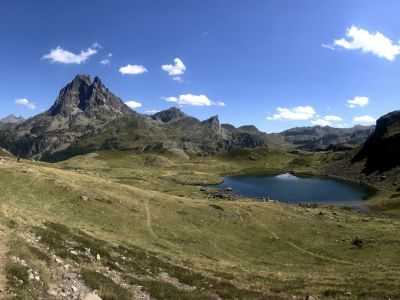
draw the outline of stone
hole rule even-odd
[[[316,298],[311,295],[307,295],[305,299],[306,300],[316,300]]]
[[[69,273],[65,273],[62,275],[63,279],[73,280],[78,278],[78,275],[75,273],[67,272]]]
[[[57,294],[58,294],[56,290],[52,289],[48,291],[48,294],[52,296],[57,296]]]
[[[101,258],[99,254],[96,255],[96,260],[98,260],[98,262]]]
[[[84,201],[88,201],[89,199],[90,198],[84,195],[83,194],[80,198]]]
[[[61,259],[56,257],[55,260],[55,262],[62,264],[63,263],[63,259],[62,261]]]
[[[89,294],[84,294],[80,296],[80,300],[101,300],[101,299],[97,294],[91,293],[87,293]]]
[[[357,237],[356,238],[352,240],[351,244],[359,248],[362,248],[364,246],[364,242],[361,238]]]

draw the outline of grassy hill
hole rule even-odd
[[[6,150],[2,148],[0,148],[0,157],[13,157],[13,155],[9,152]]]
[[[68,271],[78,275],[75,284],[78,290],[97,291],[102,299],[131,299],[135,297],[162,299],[294,299],[302,299],[309,294],[326,299],[380,299],[400,297],[399,264],[400,247],[398,229],[400,221],[386,217],[362,215],[338,208],[326,207],[314,208],[286,205],[273,202],[255,202],[244,198],[234,201],[209,198],[210,189],[203,191],[198,185],[218,181],[220,175],[290,168],[304,170],[320,161],[322,157],[313,155],[301,162],[296,154],[261,149],[252,151],[246,150],[208,158],[184,159],[176,152],[161,151],[157,153],[139,155],[126,152],[112,152],[106,151],[80,156],[58,164],[32,163],[10,164],[0,172],[1,223],[9,251],[6,268],[8,283],[17,299],[41,298],[50,299],[54,293],[61,293],[59,286],[71,284],[63,278]],[[39,279],[29,280],[29,272],[36,272]]]

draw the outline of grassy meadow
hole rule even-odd
[[[5,272],[10,298],[19,299],[59,299],[48,292],[56,290],[65,271],[78,273],[81,284],[88,290],[97,290],[101,299],[303,299],[308,295],[321,299],[400,299],[400,250],[399,219],[382,215],[365,215],[335,207],[309,207],[257,201],[241,198],[234,201],[211,198],[213,188],[200,189],[201,185],[220,182],[220,176],[247,173],[251,174],[277,170],[288,170],[311,173],[326,158],[326,154],[299,155],[270,150],[242,151],[232,154],[212,157],[189,158],[176,151],[145,154],[105,151],[77,157],[55,164],[32,162],[10,163],[0,169],[0,222],[8,250]],[[372,201],[379,202],[377,198],[389,198],[396,192],[381,190]],[[28,279],[29,268],[41,275],[39,280]]]

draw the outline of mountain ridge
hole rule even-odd
[[[237,128],[233,125],[220,123],[218,116],[213,116],[205,120],[199,120],[183,112],[177,107],[172,107],[152,115],[139,114],[131,109],[105,86],[97,76],[92,80],[89,75],[78,75],[61,90],[53,105],[46,111],[20,123],[12,123],[0,124],[0,146],[21,157],[47,160],[64,159],[71,156],[103,149],[143,151],[178,149],[190,155],[210,155],[244,148],[273,147],[284,149],[325,150],[334,145],[348,144],[355,145],[364,141],[370,132],[370,127],[355,127],[351,129],[344,129],[316,126],[290,129],[278,134],[268,134],[261,131],[253,125],[245,125]]]

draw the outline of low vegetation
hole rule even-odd
[[[215,188],[201,188],[200,183],[185,184],[194,180],[212,183],[221,176],[229,174],[275,172],[282,170],[305,172],[317,165],[329,154],[312,154],[304,161],[294,154],[262,149],[251,151],[244,150],[231,154],[182,160],[170,153],[137,154],[105,151],[78,157],[56,164],[24,162],[11,164],[0,171],[1,207],[0,222],[6,233],[8,251],[6,271],[9,293],[17,299],[28,299],[30,295],[47,299],[54,293],[62,296],[61,286],[73,295],[73,285],[79,292],[91,293],[96,289],[101,299],[131,299],[137,297],[152,297],[156,299],[291,299],[301,299],[310,294],[317,298],[346,299],[383,299],[400,297],[399,264],[399,220],[381,215],[369,216],[334,207],[303,207],[270,202],[258,202],[243,198],[233,201],[207,197]],[[383,191],[378,197],[393,201],[394,191]],[[148,162],[156,155],[169,163],[155,165]],[[76,280],[64,279],[70,273],[76,274]]]

